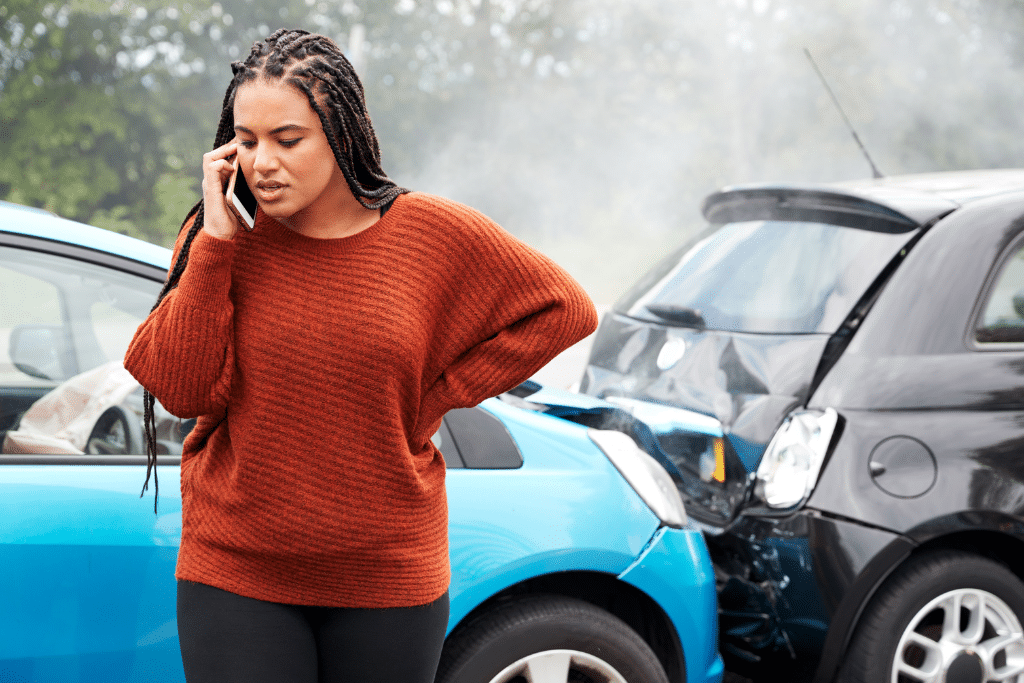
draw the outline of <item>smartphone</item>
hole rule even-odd
[[[225,194],[229,207],[239,220],[249,230],[253,230],[257,208],[257,202],[246,181],[243,173],[236,158],[234,165],[235,169],[229,181]]]

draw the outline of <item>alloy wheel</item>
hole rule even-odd
[[[891,683],[1024,683],[1024,630],[1013,610],[1000,598],[988,591],[972,588],[964,588],[946,592],[932,600],[916,613],[901,636],[892,669]]]
[[[610,664],[590,654],[573,650],[550,650],[532,654],[515,662],[501,671],[490,683],[629,683]]]

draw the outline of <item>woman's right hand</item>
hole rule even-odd
[[[203,177],[202,186],[204,205],[204,213],[203,230],[218,239],[232,240],[238,230],[238,220],[228,206],[223,189],[233,173],[238,143],[233,139],[232,141],[203,155]]]

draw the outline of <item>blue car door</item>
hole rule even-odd
[[[152,495],[139,497],[146,470],[141,443],[141,391],[120,364],[130,339],[156,299],[165,269],[123,257],[116,253],[50,239],[0,232],[0,583],[0,682],[183,681],[174,614],[174,569],[181,524],[176,451],[180,454],[180,432],[172,433],[176,421],[158,414],[158,436],[166,462],[160,469],[160,514],[154,514]],[[50,230],[55,235],[101,239],[86,229],[41,213],[16,214],[26,223]]]
[[[174,614],[175,596],[174,569],[181,527],[178,467],[161,467],[159,513],[154,513],[152,496],[138,497],[145,472],[142,458],[130,456],[32,456],[0,455],[0,679],[7,681],[60,681],[68,683],[103,681],[183,681]]]

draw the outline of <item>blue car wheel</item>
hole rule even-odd
[[[540,683],[668,683],[668,679],[656,655],[644,640],[618,617],[585,601],[553,595],[541,595],[522,598],[491,608],[462,626],[450,637],[442,656],[435,683],[518,683],[523,680]]]

